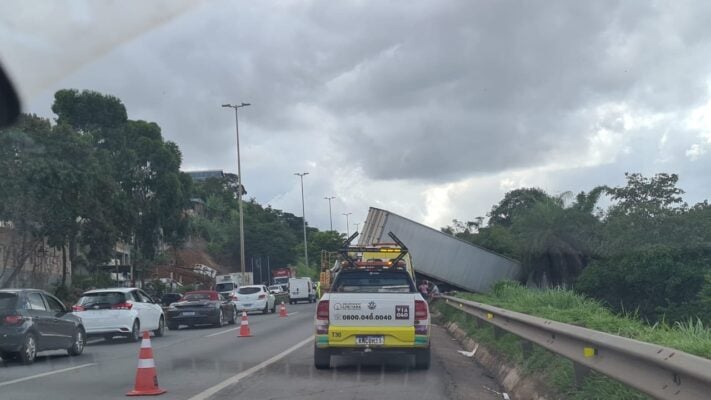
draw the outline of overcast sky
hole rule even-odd
[[[236,171],[235,116],[220,104],[248,102],[253,106],[239,110],[244,182],[250,198],[301,215],[300,186],[294,172],[310,172],[304,179],[307,221],[325,230],[329,223],[327,196],[337,196],[333,203],[334,228],[346,231],[344,212],[352,212],[351,225],[364,221],[369,206],[381,207],[439,229],[454,218],[469,220],[484,214],[510,189],[533,185],[554,193],[587,190],[599,184],[622,185],[625,172],[676,172],[689,203],[706,199],[711,185],[711,33],[709,1],[411,1],[121,1],[58,1],[37,5],[17,0],[0,3],[0,58],[18,84],[26,111],[49,117],[53,93],[60,88],[92,89],[122,98],[131,118],[158,122],[166,139],[176,142],[183,152],[183,170],[214,169]]]

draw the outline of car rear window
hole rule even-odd
[[[15,309],[15,308],[17,301],[17,295],[13,293],[0,293],[0,310],[8,310]]]
[[[216,285],[216,291],[221,292],[232,291],[234,288],[234,283],[220,283]]]
[[[242,287],[238,289],[238,293],[241,294],[253,294],[257,293],[261,291],[261,288],[257,287]]]
[[[332,291],[334,292],[375,293],[403,293],[416,292],[415,286],[410,277],[405,271],[343,271],[336,276]]]
[[[85,308],[100,309],[108,309],[117,304],[126,303],[126,297],[124,293],[120,292],[100,292],[98,293],[87,293],[82,296],[77,303]]]
[[[188,301],[207,300],[217,300],[217,293],[212,294],[210,293],[187,293],[184,298],[184,300]]]

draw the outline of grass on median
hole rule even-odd
[[[633,314],[618,317],[595,301],[563,289],[532,290],[511,282],[503,282],[496,285],[490,293],[485,295],[480,294],[458,293],[458,297],[561,322],[568,323],[643,341],[660,344],[711,359],[711,331],[699,321],[672,325],[661,323],[651,326],[635,318]],[[535,345],[530,357],[524,359],[519,339],[512,334],[504,334],[495,339],[492,326],[478,327],[473,317],[441,302],[435,302],[434,307],[440,311],[447,320],[454,321],[472,337],[484,345],[495,350],[508,361],[517,365],[526,373],[534,373],[548,383],[550,388],[570,399],[609,399],[614,400],[649,399],[642,394],[598,373],[591,373],[580,388],[575,387],[572,362]]]
[[[496,284],[489,294],[481,294],[459,293],[458,297],[540,317],[638,340],[662,345],[702,357],[711,359],[711,330],[699,320],[682,323],[669,324],[662,322],[652,325],[645,324],[633,313],[621,316],[613,313],[596,301],[577,294],[569,290],[559,289],[536,290],[526,288],[514,282],[501,282]]]

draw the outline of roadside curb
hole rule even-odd
[[[553,400],[558,398],[550,393],[550,391],[543,382],[533,376],[524,374],[522,370],[514,365],[503,361],[503,358],[498,355],[496,351],[491,349],[469,337],[465,331],[458,326],[456,322],[451,322],[444,320],[441,315],[432,315],[437,318],[446,331],[459,342],[466,351],[471,352],[476,348],[477,349],[472,359],[490,373],[508,393],[512,399],[539,400]]]

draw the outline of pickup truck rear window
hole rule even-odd
[[[338,274],[333,285],[332,291],[343,293],[407,293],[416,292],[415,286],[410,277],[406,272],[398,271],[343,271]]]

